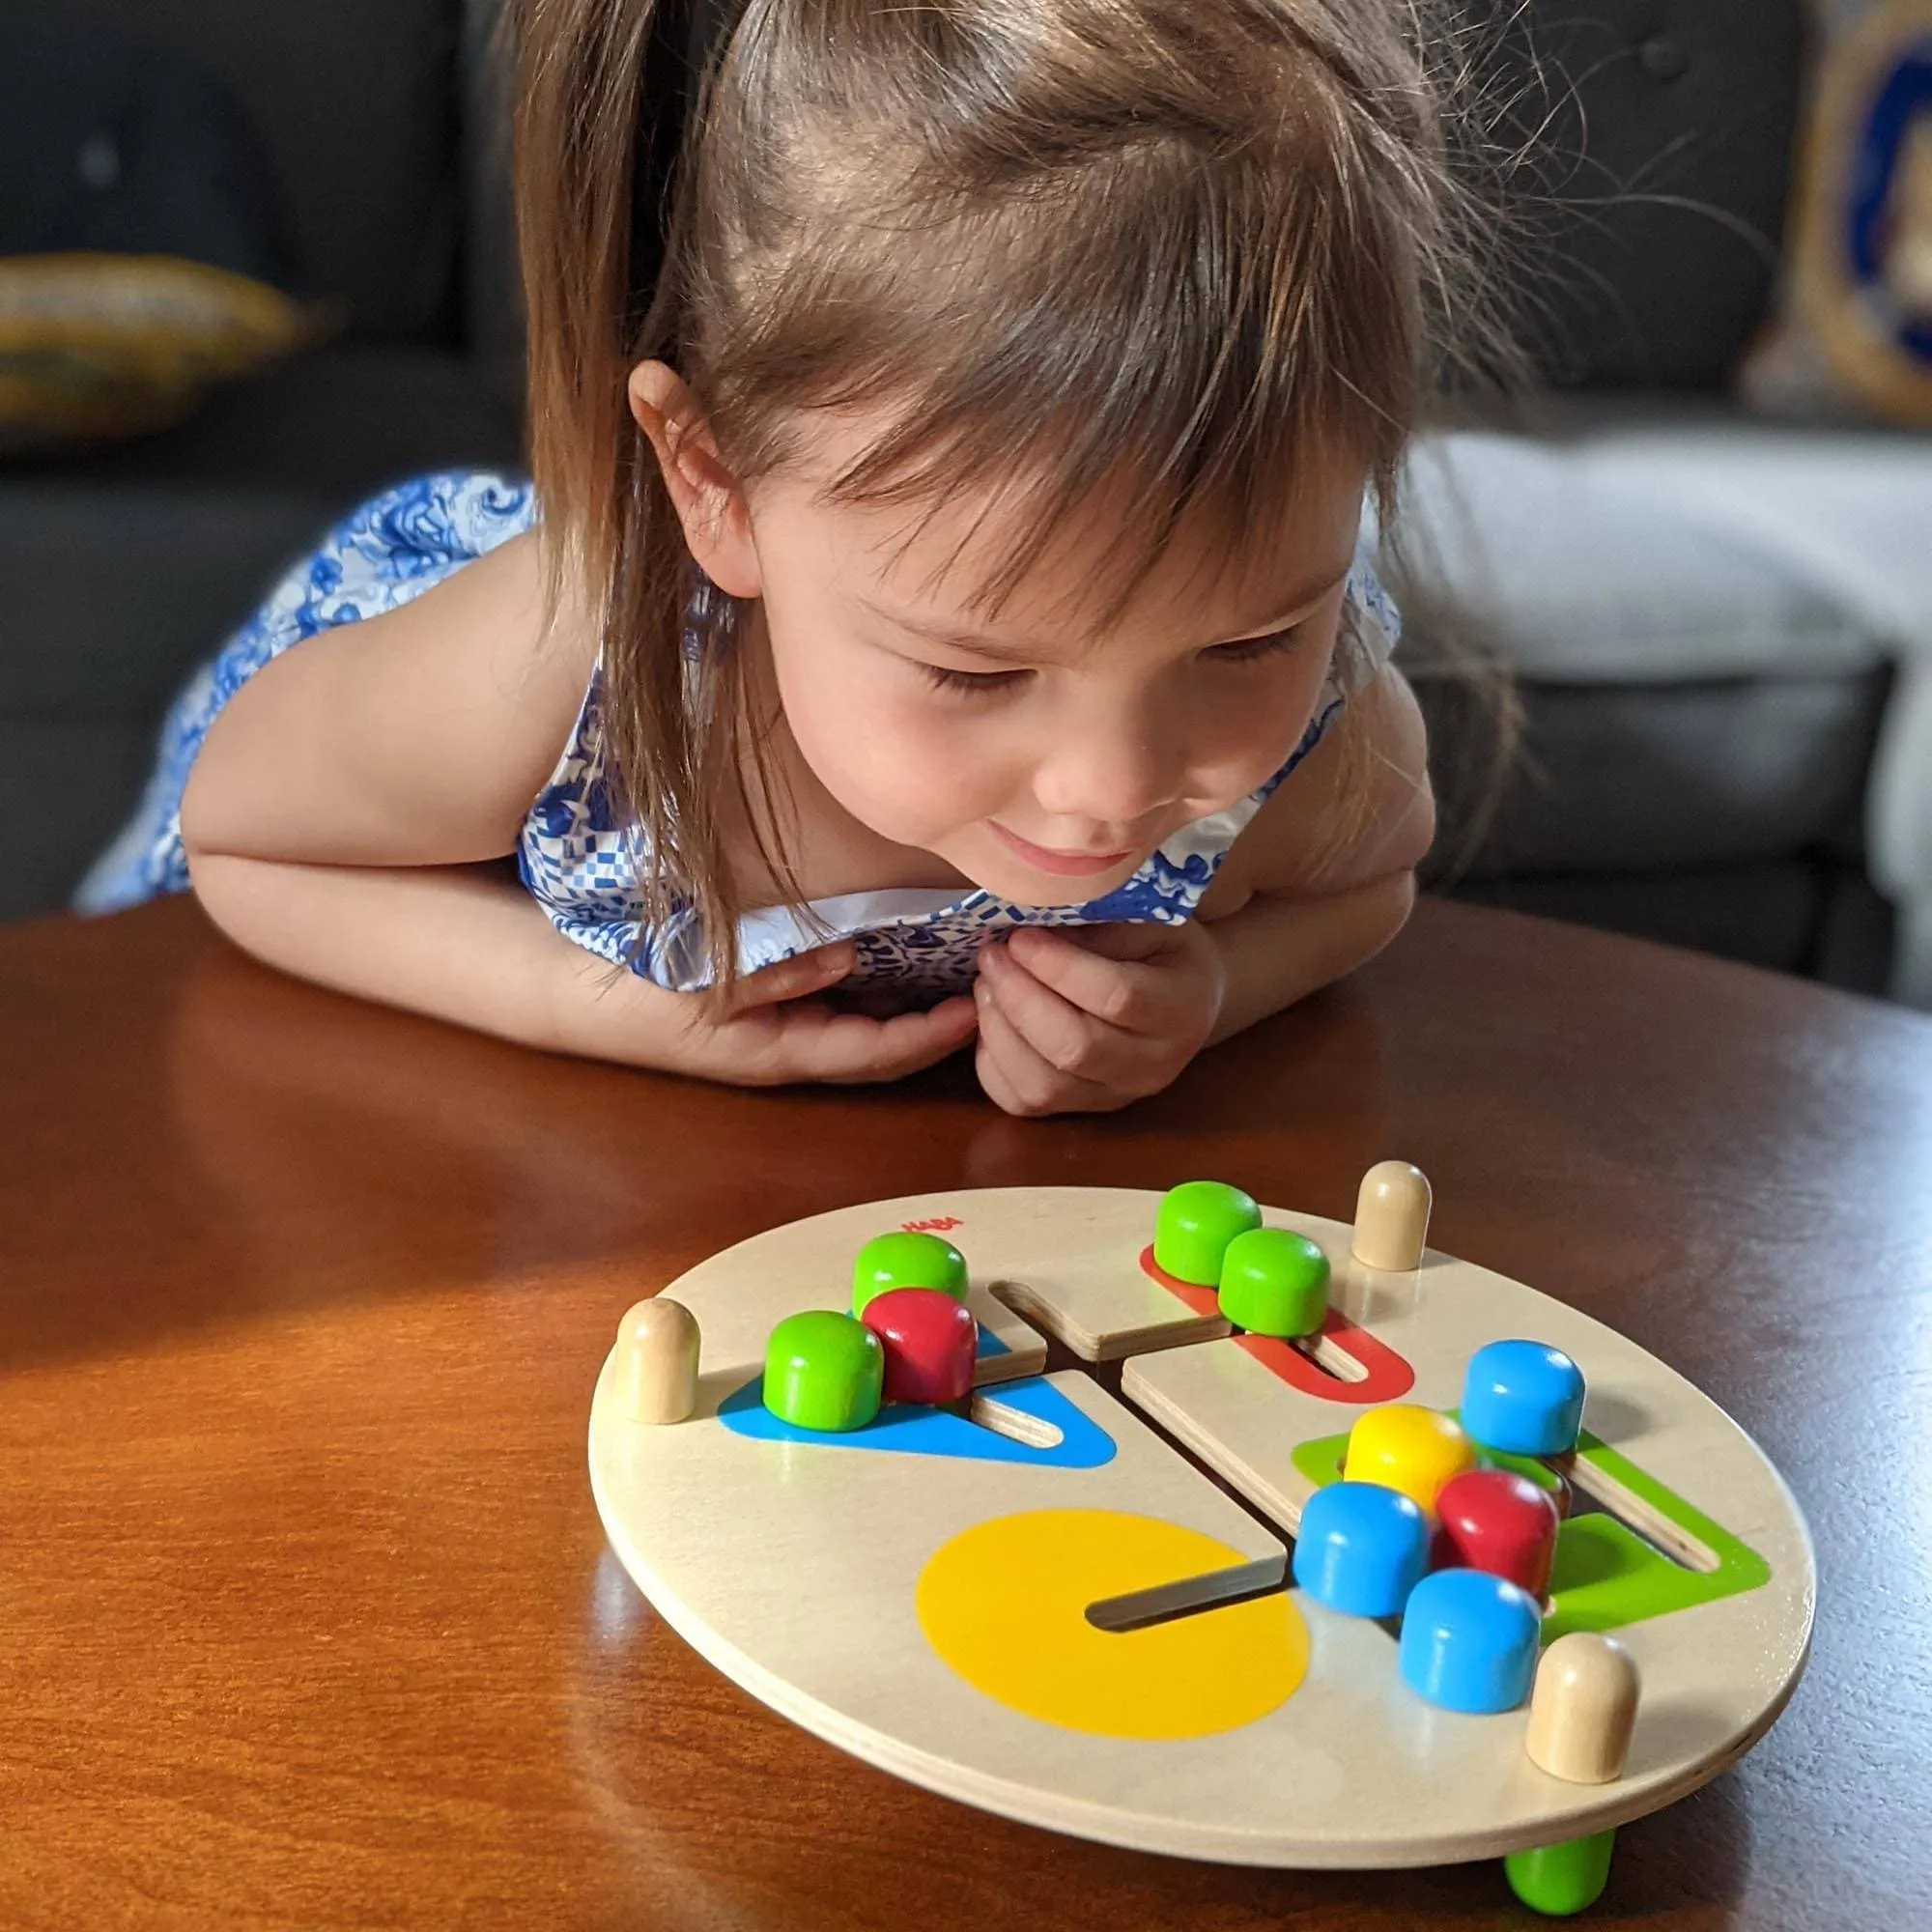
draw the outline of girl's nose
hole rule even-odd
[[[1056,736],[1037,769],[1033,789],[1039,809],[1054,818],[1124,832],[1180,796],[1184,760],[1176,734],[1162,731],[1151,716],[1130,719],[1092,717],[1072,720]]]

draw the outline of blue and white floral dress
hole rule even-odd
[[[192,762],[213,719],[245,680],[277,654],[321,631],[397,608],[537,521],[531,487],[489,473],[458,472],[417,478],[377,497],[344,520],[177,697],[162,729],[158,764],[134,817],[92,868],[76,895],[76,909],[99,914],[189,886],[180,831],[180,804]],[[969,986],[979,947],[989,937],[1020,923],[1065,925],[1125,921],[1183,922],[1191,917],[1236,838],[1285,777],[1314,748],[1350,696],[1377,674],[1394,645],[1399,619],[1360,552],[1346,586],[1343,625],[1333,662],[1309,726],[1286,764],[1250,796],[1172,835],[1124,884],[1100,898],[1061,907],[1020,907],[979,890],[870,891],[748,913],[739,923],[739,966],[747,974],[832,939],[851,937],[859,958],[851,982],[936,996]],[[550,781],[533,803],[520,837],[520,876],[561,934],[579,946],[672,990],[696,990],[707,980],[703,939],[688,907],[649,926],[642,921],[640,833],[614,811],[607,775],[596,674]]]

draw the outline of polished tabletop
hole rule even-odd
[[[1709,960],[1503,914],[1428,903],[1397,945],[1352,980],[1207,1056],[1167,1094],[1114,1118],[1014,1122],[980,1098],[963,1061],[895,1089],[751,1094],[539,1056],[304,987],[242,959],[181,902],[93,924],[49,921],[0,933],[0,1927],[611,1927],[744,1932],[980,1928],[1227,1932],[1525,1924],[1492,1863],[1418,1872],[1311,1875],[1216,1867],[1092,1845],[980,1814],[894,1780],[784,1723],[700,1662],[651,1612],[605,1547],[583,1466],[589,1391],[621,1310],[715,1249],[773,1224],[850,1202],[952,1186],[1234,1179],[1276,1203],[1346,1219],[1367,1164],[1406,1156],[1435,1181],[1434,1243],[1585,1307],[1684,1372],[1752,1431],[1809,1515],[1822,1582],[1813,1658],[1790,1708],[1756,1751],[1690,1800],[1627,1829],[1594,1925],[1820,1932],[1932,1921],[1932,1020]]]

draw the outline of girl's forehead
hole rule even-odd
[[[1119,627],[1184,625],[1228,631],[1265,627],[1306,602],[1312,585],[1325,588],[1352,557],[1368,475],[1360,458],[1314,453],[1292,467],[1279,503],[1232,533],[1203,517],[1179,526],[1154,559],[1129,535],[1134,482],[1128,471],[1045,533],[1037,530],[1021,463],[1009,483],[973,485],[917,504],[841,501],[830,489],[838,469],[822,461],[772,479],[753,498],[754,518],[805,566],[816,565],[865,601],[925,622],[1031,639],[1046,632],[1094,638]],[[1044,535],[1037,559],[1000,597],[986,594],[1017,544]],[[1122,582],[1139,577],[1123,602]]]

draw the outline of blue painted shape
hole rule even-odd
[[[1409,1496],[1371,1483],[1340,1481],[1320,1490],[1306,1503],[1294,1544],[1293,1576],[1297,1586],[1326,1606],[1346,1614],[1372,1618],[1397,1615],[1428,1568],[1429,1529],[1423,1511]]]
[[[1509,1711],[1520,1704],[1529,1692],[1538,1653],[1541,1622],[1537,1604],[1525,1591],[1504,1578],[1469,1569],[1451,1568],[1432,1573],[1416,1585],[1404,1607],[1399,1658],[1403,1677],[1426,1701],[1456,1712],[1486,1714]]]
[[[1009,1354],[1012,1351],[998,1336],[991,1331],[981,1322],[978,1327],[977,1358],[980,1359]]]
[[[1559,1350],[1529,1340],[1507,1340],[1490,1344],[1475,1352],[1467,1366],[1459,1418],[1465,1432],[1483,1447],[1512,1454],[1538,1456],[1559,1454],[1577,1447],[1585,1395],[1584,1378],[1575,1362]]]
[[[988,1399],[1059,1428],[1063,1438],[1053,1448],[1036,1448],[973,1423],[947,1410],[917,1404],[895,1404],[882,1407],[874,1421],[860,1429],[838,1433],[817,1432],[786,1424],[763,1406],[761,1377],[732,1394],[719,1406],[718,1419],[732,1432],[753,1439],[810,1444],[817,1447],[885,1451],[1080,1469],[1102,1466],[1118,1453],[1112,1436],[1042,1378],[1033,1377],[1000,1384],[984,1393]]]

